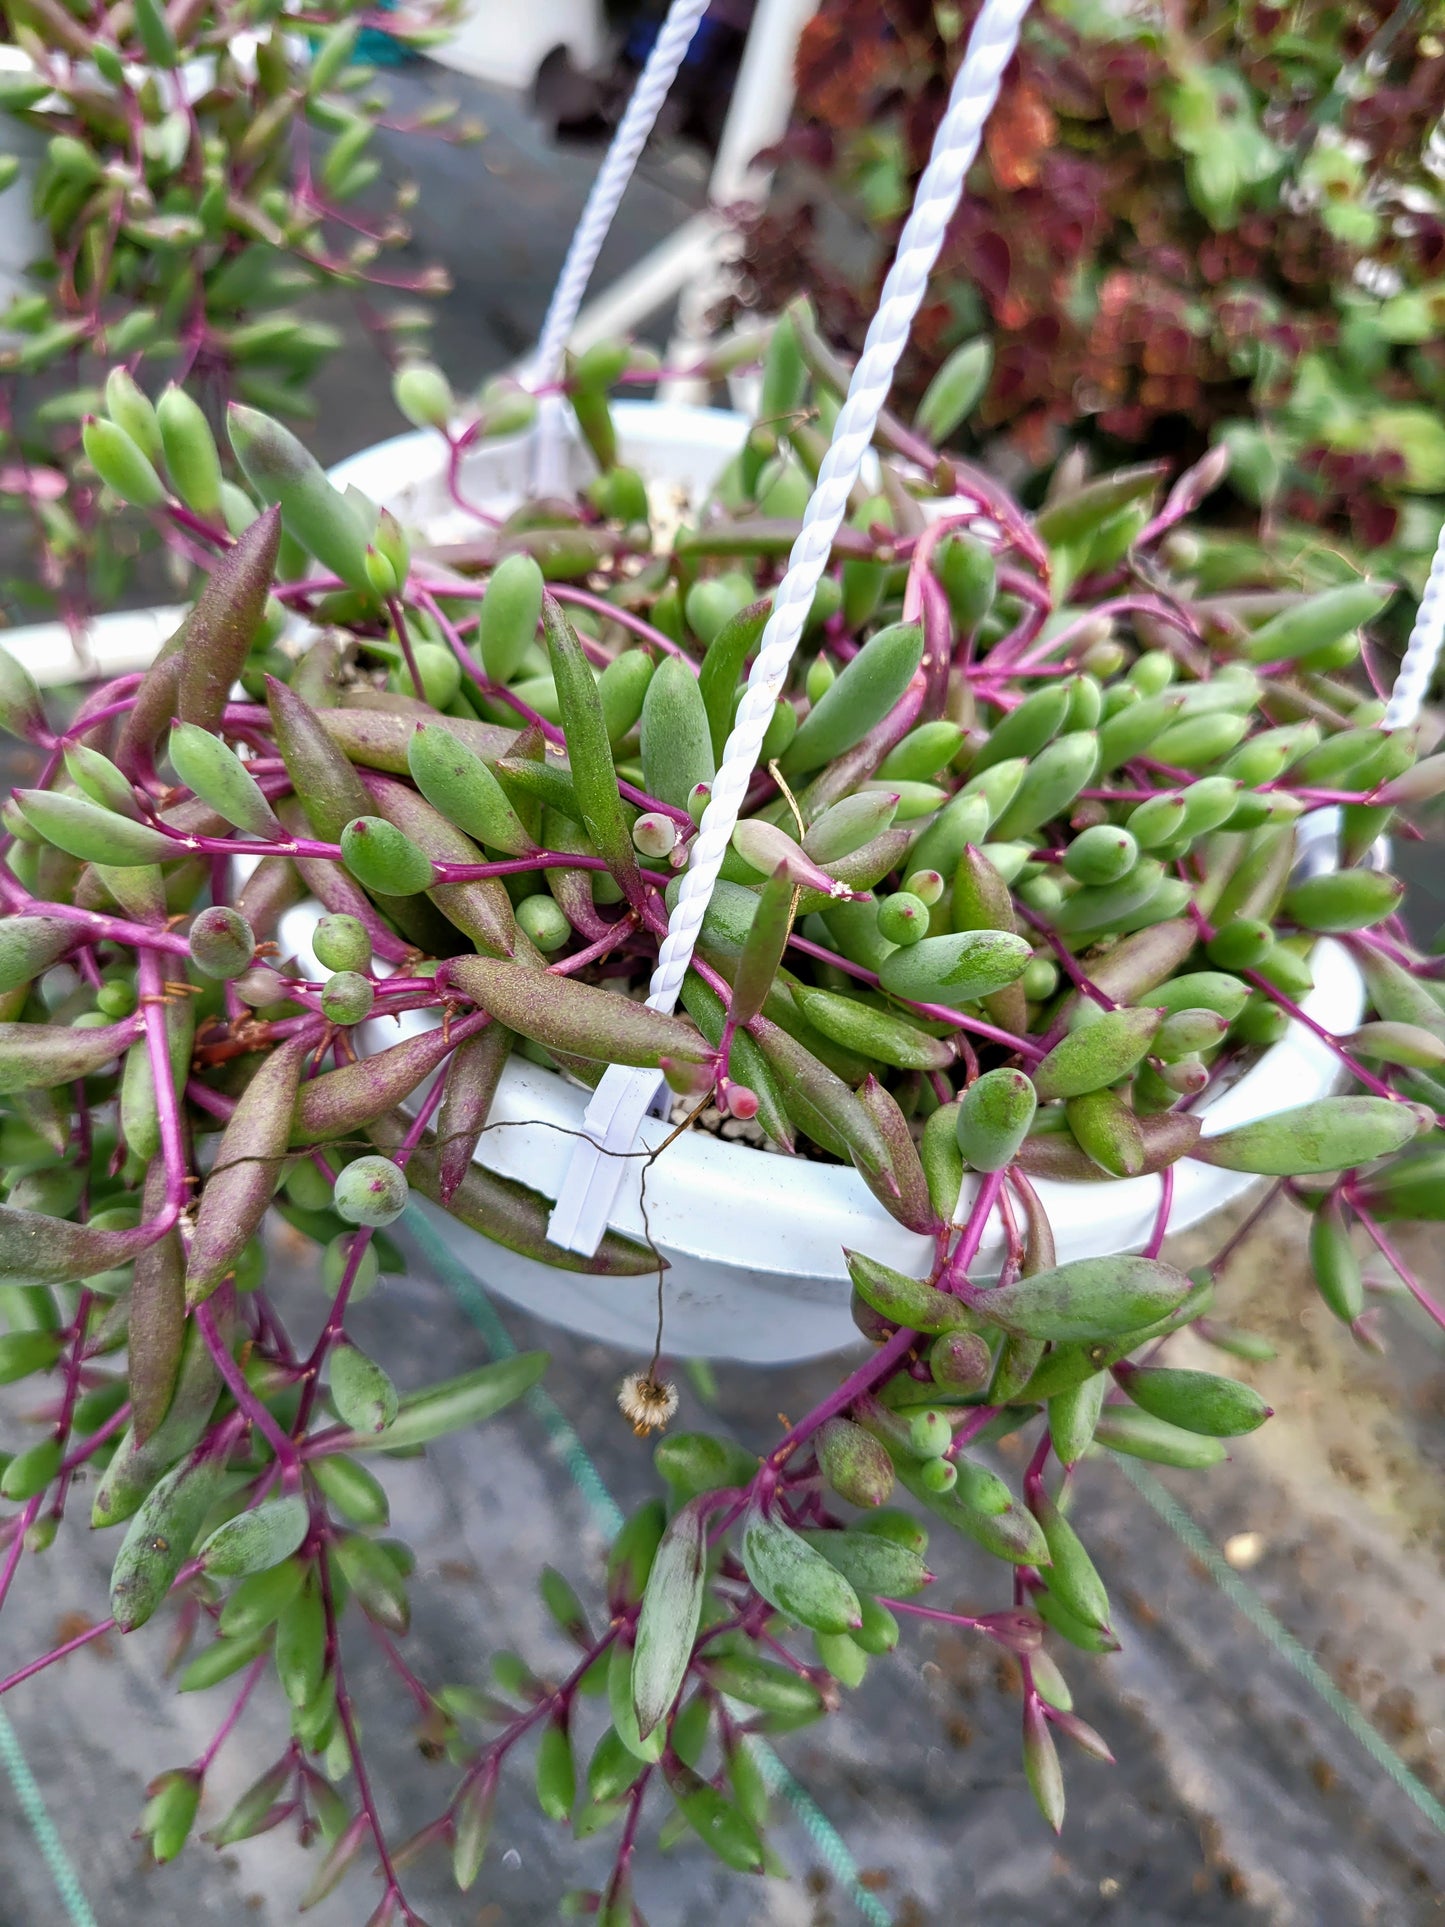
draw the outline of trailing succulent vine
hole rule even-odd
[[[1382,732],[1365,634],[1392,590],[1344,570],[1305,582],[1257,551],[1248,583],[1221,593],[1199,579],[1190,516],[1225,472],[1218,454],[1171,480],[1159,463],[1071,479],[1033,512],[892,416],[819,591],[675,1016],[639,1002],[847,373],[798,304],[762,352],[759,418],[711,496],[664,537],[646,481],[621,459],[608,389],[656,370],[622,343],[570,363],[565,385],[598,472],[579,500],[532,502],[442,548],[328,479],[286,427],[233,405],[227,433],[248,500],[209,491],[220,455],[198,413],[162,420],[123,374],[84,433],[98,480],[210,572],[192,611],[149,669],[91,690],[62,722],[10,658],[0,657],[3,724],[33,747],[38,775],[3,805],[0,1054],[0,1376],[23,1386],[0,1479],[0,1598],[84,1512],[116,1540],[109,1616],[0,1681],[6,1693],[106,1631],[174,1620],[184,1693],[232,1682],[212,1745],[155,1778],[140,1826],[161,1861],[197,1826],[209,1766],[263,1683],[290,1702],[293,1739],[230,1813],[205,1816],[217,1845],[283,1826],[323,1842],[312,1901],[361,1860],[381,1866],[373,1925],[418,1919],[403,1890],[415,1854],[448,1853],[462,1889],[478,1880],[501,1774],[530,1770],[543,1811],[583,1836],[616,1829],[611,1875],[562,1909],[618,1926],[640,1919],[632,1868],[643,1823],[695,1834],[734,1869],[776,1870],[754,1740],[817,1720],[920,1620],[968,1630],[1018,1659],[1025,1768],[1048,1822],[1063,1823],[1060,1737],[1107,1760],[1108,1743],[1075,1715],[1059,1657],[1114,1649],[1109,1602],[1072,1503],[1074,1467],[1091,1451],[1204,1469],[1268,1414],[1238,1377],[1173,1366],[1160,1344],[1184,1327],[1248,1359],[1259,1341],[1206,1318],[1225,1259],[1186,1274],[1162,1257],[1178,1173],[1192,1161],[1259,1176],[1303,1213],[1323,1301],[1363,1335],[1367,1245],[1440,1317],[1394,1245],[1396,1221],[1445,1216],[1445,965],[1411,945],[1380,841],[1445,786],[1445,757],[1420,758],[1421,731]],[[403,1659],[413,1560],[388,1530],[387,1458],[496,1414],[538,1379],[539,1352],[404,1390],[348,1334],[350,1307],[403,1257],[391,1237],[413,1191],[512,1249],[651,1292],[655,1254],[614,1232],[588,1262],[546,1244],[547,1200],[475,1159],[513,1052],[594,1084],[610,1062],[663,1068],[685,1116],[742,1120],[771,1151],[851,1163],[885,1210],[918,1235],[919,1276],[848,1253],[864,1356],[760,1458],[721,1435],[665,1434],[655,1452],[663,1489],[618,1534],[595,1611],[558,1571],[541,1575],[543,1605],[577,1648],[561,1678],[500,1653],[486,1680],[421,1681]],[[1323,941],[1343,945],[1369,987],[1366,1021],[1327,1044],[1347,1092],[1211,1135],[1207,1102],[1294,1024],[1322,1032],[1304,1004]],[[355,1641],[370,1629],[450,1778],[435,1818],[403,1846],[384,1837],[347,1681]],[[1043,1192],[1140,1177],[1157,1193],[1157,1224],[1142,1255],[1059,1261]],[[460,427],[440,373],[413,364],[396,383],[465,506],[468,449],[531,406],[499,390],[487,420]],[[281,1304],[260,1239],[269,1209],[324,1248],[325,1318]],[[928,1533],[944,1529],[994,1555],[997,1579],[966,1614],[929,1605]],[[276,946],[280,915],[303,898],[320,905],[310,980]],[[639,1433],[668,1417],[673,1399],[654,1359],[621,1393]],[[1299,827],[1335,809],[1334,867],[1299,868]],[[945,438],[969,400],[950,376],[919,412]],[[989,1449],[1011,1433],[1027,1447],[1015,1487]],[[392,1042],[379,1020],[407,1012],[431,1021]],[[758,350],[724,345],[702,373]]]
[[[110,604],[136,554],[135,521],[101,513],[79,461],[81,418],[101,405],[100,384],[112,363],[151,382],[172,381],[158,429],[185,447],[180,421],[202,405],[214,421],[232,397],[293,419],[314,415],[313,377],[344,339],[331,321],[298,309],[312,295],[350,291],[388,360],[426,336],[426,298],[447,290],[445,271],[389,268],[383,257],[405,242],[414,183],[386,183],[376,133],[442,132],[456,141],[479,135],[444,103],[414,119],[391,118],[374,69],[356,59],[366,9],[336,0],[296,13],[250,0],[143,0],[110,9],[99,26],[59,0],[17,0],[7,7],[8,37],[31,65],[0,76],[3,186],[18,178],[27,148],[35,148],[33,197],[45,254],[0,319],[0,504],[30,518],[40,559],[39,580],[6,586],[29,599],[38,588],[70,618]],[[415,47],[446,33],[447,6],[429,0],[387,16],[387,32]],[[204,492],[207,514],[222,519],[218,476]]]

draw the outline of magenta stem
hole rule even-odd
[[[268,1409],[253,1391],[217,1328],[211,1305],[208,1301],[196,1306],[193,1315],[212,1359],[244,1416],[265,1437],[282,1469],[283,1481],[288,1489],[297,1485],[300,1477],[300,1461],[293,1441],[282,1430]]]
[[[999,1044],[1024,1057],[1038,1059],[1043,1054],[1031,1040],[944,1006],[899,998],[929,1020],[945,1022]],[[789,946],[839,969],[874,988],[881,987],[878,974],[811,940],[793,932],[789,938]]]
[[[1337,1038],[1259,972],[1246,969],[1240,973],[1254,988],[1263,992],[1293,1019],[1303,1025],[1328,1046],[1347,1068],[1355,1079],[1374,1094],[1397,1102],[1396,1095],[1388,1085],[1368,1072],[1340,1043]]]
[[[159,961],[154,951],[146,950],[139,955],[137,976],[166,1177],[166,1197],[170,1223],[189,1202],[188,1169],[165,1019],[165,996]]]
[[[901,1328],[817,1407],[789,1431],[769,1455],[757,1478],[765,1481],[771,1472],[773,1482],[785,1459],[832,1418],[847,1408],[854,1400],[869,1391],[903,1359],[916,1340],[917,1333]],[[1003,1181],[1002,1171],[986,1174],[975,1197],[957,1249],[949,1265],[950,1274],[963,1279],[977,1251]]]
[[[602,597],[569,584],[549,583],[549,592],[560,602],[586,608],[628,629],[650,645],[685,662],[696,676],[699,667],[675,641],[631,611],[617,606]]]
[[[1174,1190],[1174,1169],[1172,1165],[1165,1165],[1161,1173],[1161,1198],[1152,1235],[1142,1255],[1148,1259],[1157,1259],[1163,1244],[1172,1207]]]
[[[239,1720],[250,1697],[268,1666],[270,1656],[264,1652],[253,1661],[244,1678],[240,1689],[226,1716],[203,1754],[196,1763],[195,1771],[203,1777]]]
[[[1414,1274],[1375,1220],[1361,1207],[1352,1195],[1351,1203],[1371,1240],[1421,1307],[1440,1329],[1445,1330],[1445,1308],[1430,1293]]]

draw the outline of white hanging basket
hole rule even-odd
[[[664,1285],[665,1348],[675,1354],[777,1364],[834,1351],[856,1340],[842,1249],[853,1247],[915,1275],[928,1271],[933,1246],[891,1219],[851,1168],[769,1153],[694,1131],[679,1138],[646,1172],[644,1213],[642,1158],[631,1164],[610,1222],[618,1232],[651,1239],[669,1262]],[[438,1230],[492,1291],[556,1323],[640,1352],[650,1349],[657,1312],[653,1279],[596,1278],[520,1257],[435,1212]],[[477,1155],[483,1165],[556,1199],[589,1094],[562,1075],[515,1058],[503,1076],[491,1119],[509,1127],[484,1134]],[[677,405],[631,402],[614,409],[623,459],[652,483],[701,499],[741,444],[747,424],[739,414]],[[343,462],[331,472],[434,540],[449,540],[476,527],[449,499],[441,444],[433,434],[415,433],[393,439]],[[1150,1234],[1161,1198],[1158,1177],[1036,1186],[1055,1230],[1060,1260],[1140,1249]],[[1326,1094],[1337,1083],[1337,1061],[1322,1042],[1298,1022],[1253,1068],[1199,1109],[1209,1135]],[[469,452],[460,475],[463,496],[493,513],[509,511],[527,493],[529,448],[524,437]],[[1325,940],[1314,952],[1315,986],[1302,1007],[1335,1034],[1355,1028],[1364,1009],[1361,980],[1344,946]],[[1171,1230],[1184,1230],[1240,1197],[1257,1180],[1186,1160],[1176,1166]],[[298,906],[281,922],[280,942],[311,975],[323,976],[307,940],[320,906]],[[978,1276],[997,1275],[1002,1237],[991,1227],[979,1254]],[[569,482],[581,486],[592,470],[584,449],[574,441],[568,446]],[[667,1135],[667,1125],[648,1119],[638,1142],[650,1151]]]

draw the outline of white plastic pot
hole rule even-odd
[[[669,1263],[664,1285],[665,1348],[677,1354],[777,1363],[827,1353],[855,1341],[842,1249],[854,1247],[902,1270],[921,1274],[931,1261],[930,1243],[894,1222],[851,1169],[761,1151],[694,1132],[683,1135],[646,1171],[639,1158],[622,1187],[612,1227],[637,1239],[649,1236]],[[595,1278],[521,1258],[435,1213],[436,1226],[490,1290],[575,1331],[639,1351],[651,1349],[656,1314],[656,1280]],[[491,1117],[508,1128],[484,1134],[477,1156],[485,1166],[555,1199],[589,1094],[561,1075],[515,1059],[503,1077]],[[652,482],[677,484],[695,499],[705,493],[742,442],[746,421],[723,411],[633,402],[615,408],[622,458]],[[419,433],[399,437],[344,462],[331,472],[436,540],[476,530],[448,499],[438,439]],[[1056,1233],[1060,1260],[1138,1250],[1149,1238],[1161,1196],[1158,1177],[1037,1186]],[[1201,1110],[1208,1135],[1307,1101],[1333,1089],[1338,1067],[1332,1053],[1305,1026],[1295,1022],[1283,1040]],[[1314,953],[1315,985],[1303,1008],[1335,1034],[1355,1028],[1363,1008],[1362,982],[1345,948],[1327,940]],[[470,453],[461,479],[464,496],[492,512],[506,512],[526,489],[528,450],[522,439]],[[1256,1180],[1186,1160],[1175,1167],[1172,1228],[1185,1229],[1239,1198]],[[318,909],[300,906],[282,921],[281,944],[321,977],[307,940]],[[996,1230],[983,1243],[978,1273],[996,1275],[1003,1247]],[[575,442],[569,446],[570,481],[585,482],[591,463]],[[641,1145],[654,1149],[668,1133],[663,1122],[643,1125]]]

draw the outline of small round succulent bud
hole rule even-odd
[[[370,1013],[374,1000],[374,989],[368,979],[355,972],[339,971],[330,976],[322,988],[321,1009],[330,1022],[341,1025],[360,1024]]]
[[[455,700],[460,689],[462,671],[453,651],[439,644],[420,642],[413,645],[412,655],[421,679],[423,698],[435,708],[443,711]],[[388,676],[388,688],[396,693],[415,696],[416,686],[409,667],[404,661],[394,665]]]
[[[952,1433],[948,1422],[941,1412],[931,1408],[913,1413],[909,1421],[909,1436],[911,1449],[923,1460],[939,1457],[952,1444]]]
[[[372,1227],[384,1227],[394,1222],[406,1208],[410,1188],[404,1173],[393,1161],[378,1155],[367,1155],[352,1161],[338,1174],[334,1189],[334,1202],[337,1213],[347,1223]]]
[[[439,368],[428,362],[412,362],[399,367],[393,379],[393,397],[400,413],[416,427],[445,428],[455,409],[454,397],[446,377]]]
[[[821,652],[810,664],[806,673],[805,689],[810,705],[815,705],[832,685],[836,678],[837,672],[830,658]]]
[[[368,547],[365,557],[365,573],[372,589],[379,598],[386,599],[395,596],[400,585],[392,561],[374,547]]]
[[[821,1470],[833,1489],[852,1504],[872,1507],[884,1504],[891,1494],[894,1482],[893,1467],[885,1448],[860,1426],[845,1418],[836,1418],[827,1422],[819,1435],[817,1448]]]
[[[1026,879],[1017,886],[1017,895],[1038,915],[1051,919],[1062,906],[1064,894],[1058,882],[1052,875],[1038,874]]]
[[[924,869],[913,873],[905,880],[904,893],[913,896],[930,908],[939,902],[944,892],[945,884],[942,875],[936,870]]]
[[[950,1390],[976,1392],[987,1388],[993,1369],[992,1355],[985,1341],[976,1333],[960,1331],[941,1333],[930,1348],[928,1361],[931,1374],[937,1384]]]
[[[571,937],[571,926],[564,912],[548,893],[535,893],[524,898],[514,909],[517,924],[538,949],[546,953],[559,949]]]
[[[289,994],[290,988],[287,979],[269,966],[261,966],[247,972],[235,981],[237,993],[248,1006],[257,1009],[282,1002]]]
[[[919,1472],[920,1482],[928,1492],[938,1495],[950,1492],[957,1483],[958,1473],[954,1462],[941,1458],[936,1458],[924,1461]]]
[[[647,812],[637,818],[632,827],[632,841],[637,850],[645,856],[658,859],[669,857],[678,840],[678,830],[672,819],[659,812]]]
[[[1147,697],[1160,693],[1175,680],[1177,667],[1172,657],[1162,650],[1151,650],[1140,656],[1129,670],[1129,681]]]
[[[356,917],[343,913],[327,913],[319,919],[312,936],[312,949],[319,963],[328,971],[345,972],[366,972],[370,966],[372,955],[371,941],[364,925]]]
[[[119,1020],[131,1014],[137,1007],[137,995],[134,985],[126,979],[108,981],[102,984],[96,995],[97,1010],[111,1020]]]
[[[1256,968],[1274,945],[1274,932],[1268,923],[1258,919],[1237,917],[1218,930],[1205,947],[1208,960],[1223,970],[1232,971]]]
[[[354,1233],[344,1233],[333,1239],[323,1251],[320,1269],[320,1280],[324,1291],[333,1296],[338,1289],[349,1263]],[[357,1303],[370,1294],[378,1281],[380,1266],[374,1241],[368,1241],[363,1248],[355,1269],[349,1296],[349,1303]]]
[[[1171,1091],[1188,1096],[1194,1096],[1204,1089],[1210,1079],[1208,1069],[1198,1057],[1189,1057],[1158,1067],[1157,1074],[1161,1080]]]
[[[759,1109],[759,1099],[755,1091],[745,1085],[729,1083],[725,1095],[726,1109],[731,1116],[740,1120],[750,1120],[756,1117]]]
[[[250,968],[255,952],[255,938],[250,925],[239,913],[227,906],[215,905],[201,912],[193,921],[189,935],[190,958],[204,975],[219,980],[232,980],[242,977]]]
[[[1128,830],[1102,823],[1083,830],[1071,842],[1064,854],[1063,865],[1070,875],[1083,884],[1101,886],[1119,881],[1133,869],[1139,854],[1138,844]]]
[[[790,745],[798,730],[798,715],[791,703],[780,699],[775,706],[773,716],[767,727],[760,753],[760,764],[782,757]]]
[[[1059,967],[1048,958],[1035,957],[1026,967],[1020,981],[1026,999],[1032,1002],[1044,1002],[1053,995],[1057,988],[1059,980]]]
[[[927,935],[929,926],[929,907],[921,898],[907,891],[902,891],[889,896],[878,905],[877,924],[880,935],[890,942],[905,946],[915,944]]]
[[[711,785],[700,781],[689,793],[686,806],[694,824],[700,824],[712,794]]]

